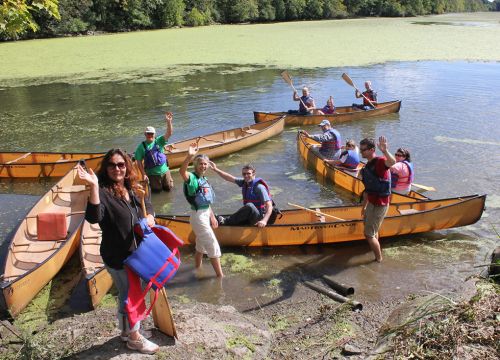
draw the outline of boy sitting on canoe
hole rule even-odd
[[[359,153],[356,145],[354,140],[351,139],[346,142],[346,146],[342,150],[340,154],[340,158],[337,160],[325,160],[326,163],[336,166],[341,169],[348,172],[353,175],[357,177],[357,168],[360,162]]]

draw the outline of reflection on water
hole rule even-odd
[[[174,141],[253,123],[253,110],[277,111],[297,108],[290,90],[277,71],[266,69],[237,73],[228,66],[175,78],[170,81],[150,81],[143,83],[109,83],[90,85],[57,84],[3,89],[0,93],[0,141],[4,150],[37,151],[104,151],[112,147],[122,147],[132,152],[141,140],[144,127],[150,125],[164,131],[164,110],[174,111]],[[498,204],[500,168],[498,147],[500,135],[498,98],[490,94],[500,81],[500,63],[433,62],[383,64],[360,68],[305,69],[291,73],[296,87],[308,85],[319,106],[332,94],[338,107],[355,102],[353,90],[340,77],[346,71],[359,87],[369,78],[377,90],[381,101],[403,99],[400,114],[336,125],[343,138],[359,139],[387,135],[391,151],[401,146],[409,148],[415,165],[417,182],[438,188],[430,197],[440,197],[487,192],[489,204]],[[422,290],[458,289],[466,276],[474,271],[471,265],[484,262],[485,255],[497,238],[490,225],[499,228],[500,206],[488,206],[484,219],[472,227],[403,237],[384,241],[385,262],[380,265],[372,262],[372,255],[365,243],[268,249],[222,249],[252,258],[262,270],[258,274],[226,272],[228,276],[220,285],[214,286],[210,264],[206,264],[206,280],[196,280],[193,270],[192,249],[185,249],[184,264],[171,286],[172,294],[211,302],[231,303],[241,308],[250,308],[274,298],[290,296],[297,278],[310,278],[320,273],[334,276],[358,288],[362,297],[380,297],[392,290],[404,293]],[[278,206],[287,209],[287,201],[308,206],[328,206],[354,203],[358,200],[350,194],[327,183],[319,183],[314,172],[303,167],[296,148],[296,128],[286,128],[284,133],[266,142],[215,161],[220,168],[235,175],[240,174],[242,163],[254,163],[257,174],[269,183]],[[235,211],[240,205],[240,189],[209,172],[209,178],[217,196],[215,209],[219,214]],[[172,193],[153,194],[153,202],[157,213],[179,214],[188,212],[178,171],[173,171],[176,187]],[[15,182],[1,180],[0,193],[42,195],[52,185],[53,181]],[[22,195],[2,195],[2,209],[16,208],[26,211],[35,199]],[[3,239],[22,216],[20,210],[14,215],[8,210],[0,211],[1,235]],[[268,282],[274,279],[279,291],[270,290]],[[315,125],[304,129],[311,133],[320,131]]]

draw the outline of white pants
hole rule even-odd
[[[205,254],[210,258],[217,258],[221,256],[221,252],[220,247],[212,228],[210,224],[210,217],[211,211],[208,207],[208,209],[198,210],[191,210],[190,223],[194,232],[196,236],[196,251]]]

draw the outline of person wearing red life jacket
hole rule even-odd
[[[226,181],[234,183],[242,188],[243,206],[235,213],[228,217],[219,216],[218,220],[221,225],[254,225],[261,228],[271,223],[270,220],[273,210],[273,204],[269,188],[264,180],[256,177],[256,172],[254,167],[249,164],[245,165],[242,169],[242,177],[238,178],[220,169],[212,162],[210,162],[210,168],[214,171]]]
[[[371,138],[366,138],[361,141],[359,147],[362,157],[369,161],[361,171],[362,181],[365,187],[363,194],[362,210],[361,214],[364,219],[364,234],[367,241],[375,256],[375,261],[382,262],[382,253],[379,241],[379,236],[378,232],[389,207],[391,191],[391,186],[390,167],[394,165],[396,160],[388,150],[387,140],[384,136],[380,136],[377,146],[385,156],[379,157],[375,155],[375,141]]]
[[[411,191],[411,187],[414,177],[414,168],[411,159],[410,153],[407,149],[403,148],[398,148],[395,154],[396,162],[390,169],[391,173],[391,191],[397,193],[401,194],[406,195]]]
[[[355,90],[355,97],[358,98],[363,98],[363,104],[357,104],[353,103],[352,106],[355,111],[355,109],[364,110],[370,110],[375,108],[373,107],[377,105],[377,94],[372,88],[372,86],[371,81],[366,81],[365,84],[366,92],[365,90],[362,94],[357,90]]]

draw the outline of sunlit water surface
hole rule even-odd
[[[277,298],[290,296],[295,289],[289,274],[300,271],[305,279],[327,273],[357,288],[357,297],[366,301],[426,291],[450,293],[467,288],[463,280],[481,270],[472,266],[487,262],[487,255],[499,240],[493,228],[499,228],[500,200],[499,192],[500,108],[495,88],[500,81],[500,63],[432,62],[393,63],[359,68],[308,69],[291,73],[296,87],[309,86],[318,106],[323,106],[328,96],[333,95],[338,106],[354,102],[353,91],[340,77],[346,71],[359,87],[369,78],[379,93],[379,101],[403,99],[400,114],[337,125],[343,137],[359,140],[364,137],[388,136],[391,151],[402,145],[409,148],[416,168],[416,182],[436,187],[439,191],[428,195],[435,198],[480,193],[488,193],[487,208],[482,220],[469,227],[388,239],[382,242],[385,258],[384,264],[372,263],[373,256],[364,242],[336,245],[249,249],[223,249],[223,253],[242,255],[253,262],[252,270],[236,273],[226,266],[227,276],[220,285],[213,277],[211,267],[206,263],[204,280],[196,280],[193,271],[192,249],[183,250],[183,267],[170,285],[170,294],[216,303],[229,303],[246,310]],[[150,124],[163,132],[165,110],[174,111],[174,141],[253,123],[252,110],[275,111],[296,108],[291,91],[277,71],[259,68],[241,70],[237,67],[225,66],[215,70],[172,78],[168,81],[153,81],[145,78],[143,83],[104,83],[95,85],[75,85],[59,84],[1,89],[0,94],[0,142],[4,151],[105,151],[112,147],[121,147],[132,152],[141,140],[144,127]],[[238,175],[242,164],[250,162],[256,166],[259,175],[269,182],[277,204],[286,209],[288,201],[308,206],[329,206],[354,203],[357,199],[330,184],[317,183],[314,172],[303,167],[296,149],[296,128],[287,127],[284,133],[266,142],[215,161],[220,168]],[[0,234],[2,254],[6,251],[6,239],[26,212],[54,181],[0,181]],[[180,175],[174,170],[175,192],[152,195],[156,213],[181,214],[187,212],[188,206],[182,195]],[[210,173],[210,180],[217,194],[216,212],[228,213],[240,207],[240,193],[238,188]],[[312,126],[306,128],[310,133],[320,130]]]

